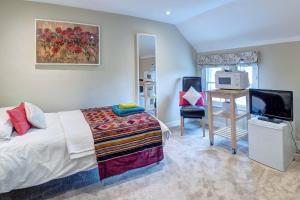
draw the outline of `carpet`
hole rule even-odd
[[[300,199],[300,162],[293,162],[290,166],[287,172],[283,173],[275,170],[251,160],[248,157],[248,149],[246,140],[238,142],[238,146],[237,155],[232,155],[229,141],[220,137],[216,137],[214,146],[210,147],[208,137],[202,138],[202,132],[197,123],[189,123],[186,127],[184,136],[180,136],[180,131],[178,127],[172,129],[173,135],[164,148],[165,158],[160,164],[144,168],[131,171],[122,175],[110,178],[101,183],[97,183],[86,187],[70,191],[64,194],[52,198],[52,200],[92,200],[96,199],[115,200],[215,200],[292,200]]]

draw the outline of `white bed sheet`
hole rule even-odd
[[[76,159],[70,159],[71,153],[68,149],[66,133],[67,131],[72,132],[77,131],[70,128],[72,127],[79,128],[78,137],[82,138],[83,140],[92,135],[91,130],[85,126],[71,126],[71,122],[79,124],[87,123],[85,120],[79,123],[80,115],[83,114],[79,111],[67,111],[69,112],[55,113],[46,113],[47,129],[32,129],[22,136],[18,136],[14,134],[10,141],[6,141],[0,142],[0,193],[8,192],[15,189],[19,189],[39,185],[58,178],[66,177],[79,172],[89,170],[97,167],[96,157],[95,154],[82,156],[82,154],[76,156],[75,154]],[[163,134],[163,142],[168,139],[171,133],[168,127],[159,120]],[[77,150],[83,147],[84,153],[86,145],[79,145],[77,140],[72,140]],[[67,120],[61,120],[62,116],[71,118]],[[90,148],[94,149],[93,144],[92,143]]]
[[[41,184],[51,180],[71,175],[81,171],[85,171],[97,167],[95,155],[88,156],[72,160],[70,160],[64,136],[64,133],[60,121],[58,113],[50,113],[46,115],[48,129],[32,129],[23,136],[18,136],[14,135],[10,141],[0,142],[0,193],[2,193],[17,189],[29,187]]]

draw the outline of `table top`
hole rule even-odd
[[[215,97],[225,98],[231,96],[235,97],[236,98],[248,95],[249,94],[249,90],[248,89],[238,90],[219,89],[214,89],[216,90],[211,90],[207,91],[207,93]]]

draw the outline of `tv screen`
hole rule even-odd
[[[249,90],[250,94],[250,110],[251,114],[265,116],[265,117],[281,119],[282,120],[293,121],[293,92],[291,91],[270,90],[256,89],[251,89]]]

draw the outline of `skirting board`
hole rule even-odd
[[[180,126],[181,121],[179,120],[174,120],[176,121],[167,122],[166,124],[169,128],[174,127]],[[200,120],[198,119],[187,119],[186,117],[185,122],[186,122],[194,120]],[[207,125],[207,122],[206,123]]]
[[[171,121],[166,123],[166,126],[170,128],[171,127],[181,126],[180,125],[180,120],[174,120],[176,121]]]

